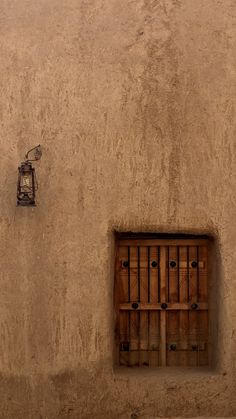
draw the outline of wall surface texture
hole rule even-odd
[[[236,416],[236,228],[235,224],[236,212],[236,0],[0,0],[0,170],[1,201],[0,214],[0,419],[91,419],[111,419],[162,416]],[[120,231],[183,232],[210,234],[216,237],[218,245],[217,268],[212,282],[213,296],[212,312],[218,320],[215,327],[217,368],[207,372],[156,371],[142,372],[113,372],[113,332],[114,230]],[[17,167],[27,150],[39,143],[43,146],[43,157],[36,167],[39,184],[37,208],[16,208]]]

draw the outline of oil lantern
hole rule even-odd
[[[25,161],[21,163],[18,169],[18,174],[17,197],[17,206],[35,206],[35,193],[38,187],[36,177],[35,170],[32,165],[32,162],[40,159],[42,154],[40,145],[28,151],[25,157]],[[32,152],[32,158],[29,157]]]

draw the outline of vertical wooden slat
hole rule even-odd
[[[203,311],[200,313],[198,313],[199,317],[198,323],[199,333],[199,341],[201,342],[201,346],[205,348],[199,353],[199,357],[198,362],[199,362],[199,366],[203,366],[208,364],[208,311]],[[203,268],[199,267],[199,274],[198,272],[199,277],[198,294],[199,302],[208,302],[208,288],[207,275],[208,271],[207,260],[207,246],[200,246],[198,252],[199,260],[204,261]]]
[[[138,246],[137,249],[137,275],[138,291],[138,297],[137,299],[140,303],[140,288],[141,290],[140,281],[140,246]]]
[[[179,366],[180,364],[180,360],[179,356],[180,356],[179,348],[178,348],[180,343],[179,338],[179,317],[180,313],[177,309],[172,311],[168,311],[167,314],[167,365],[170,366]],[[176,345],[176,350],[171,350],[171,345]]]
[[[148,300],[149,295],[148,266],[148,247],[141,246],[139,250],[140,267],[140,272],[139,276],[140,282],[140,301],[146,303]],[[148,357],[148,315],[147,311],[140,311],[139,314],[140,337],[139,342],[139,365],[148,365],[149,362]]]
[[[150,312],[149,317],[149,366],[159,366],[159,346],[160,334],[159,313],[157,312]],[[149,272],[150,276],[150,303],[157,303],[159,300],[159,292],[158,275],[158,271],[157,267],[153,267],[152,264],[154,261],[158,263],[158,255],[156,246],[151,246],[150,249]]]
[[[130,354],[129,358],[130,366],[138,366],[139,364],[139,325],[138,312],[136,311],[131,311],[130,314]]]
[[[164,245],[160,250],[160,259],[161,257],[160,264],[160,294],[161,292],[160,298],[162,303],[166,303],[166,248]],[[166,311],[162,310],[160,314],[160,350],[161,366],[166,366]]]
[[[198,300],[198,272],[197,268],[192,267],[192,263],[197,261],[197,250],[196,246],[190,246],[189,249],[189,266],[190,264],[189,270],[190,274],[189,275],[189,299],[190,303],[196,303]]]
[[[130,366],[138,366],[139,364],[138,354],[139,344],[139,324],[138,313],[134,311],[130,311],[130,316],[129,314],[130,322],[130,353],[129,358]],[[131,266],[130,273],[130,302],[137,302],[139,297],[138,286],[138,264],[137,251],[137,247],[130,245],[130,262]]]
[[[159,366],[160,362],[159,358],[160,348],[160,320],[159,322],[160,317],[159,313],[155,311],[150,311],[149,314],[150,318],[149,329],[149,365],[155,367],[155,366]]]
[[[167,299],[168,303],[170,301],[169,288],[170,275],[169,274],[169,252],[170,254],[169,246],[166,247],[167,251],[166,264],[167,262],[166,274],[167,278],[166,283],[166,291]]]
[[[189,249],[189,301],[192,305],[198,302],[198,270],[192,266],[192,262],[197,261],[197,250],[196,246],[190,246]],[[190,326],[189,341],[190,339],[190,350],[196,344],[197,350],[191,352],[191,366],[199,366],[199,358],[198,353],[199,349],[199,338],[198,323],[199,313],[195,310],[190,310],[189,316]]]
[[[199,271],[199,277],[198,294],[199,302],[207,302],[208,300],[208,286],[207,277],[208,273],[207,260],[207,247],[205,246],[200,246],[199,249],[199,260],[203,261],[204,263],[203,267],[201,268],[200,266]]]
[[[179,362],[181,366],[188,366],[188,348],[187,350],[189,344],[188,340],[189,328],[189,320],[188,311],[180,310],[179,317],[180,324],[179,325],[180,329],[179,330],[179,338],[181,345],[183,349],[179,351]],[[179,268],[179,302],[188,302],[188,283],[187,268]],[[183,262],[187,262],[187,248],[180,245],[179,250],[179,257],[180,265],[182,261]],[[178,346],[177,349],[178,352]]]
[[[148,352],[148,365],[150,366],[151,361],[150,352],[150,313],[149,310],[147,314],[148,318],[148,322],[147,326],[148,334],[147,338],[148,342],[147,346]],[[148,264],[147,268],[148,280],[148,303],[150,303],[151,294],[150,293],[150,246],[148,246]]]
[[[114,354],[114,358],[115,364],[119,364],[120,362],[120,319],[119,304],[120,302],[118,285],[119,283],[119,271],[120,273],[119,266],[120,257],[119,254],[119,247],[117,243],[116,242],[115,257],[115,274],[114,293],[115,313],[115,337]]]
[[[139,263],[141,267],[139,267],[139,281],[140,285],[139,296],[140,302],[147,303],[148,301],[149,294],[148,275],[148,249],[143,246],[139,248]]]
[[[178,310],[174,310],[167,313],[167,366],[175,366],[179,364],[178,352],[170,350],[171,345],[176,345],[178,349],[179,337],[179,314]],[[178,262],[178,252],[176,246],[169,246],[169,259],[168,263],[169,267],[169,302],[171,303],[178,302],[179,293],[178,274],[179,269]],[[176,265],[173,267],[171,262],[175,262]]]
[[[130,302],[130,246],[128,246],[128,302]]]
[[[150,247],[149,245],[147,250],[148,252],[147,259],[148,257],[147,263],[148,267],[147,265],[148,281],[148,303],[150,303]]]
[[[117,264],[118,268],[117,282],[117,286],[118,296],[119,302],[127,302],[129,301],[128,290],[128,268],[124,268],[122,265],[122,261],[127,261],[128,259],[127,247],[121,246],[119,248],[119,252]]]
[[[177,247],[175,246],[170,246],[169,249],[169,296],[170,302],[178,302],[178,270],[177,251]],[[175,262],[176,266],[175,267],[171,267],[171,262]]]
[[[178,245],[177,248],[177,276],[177,300],[179,303],[180,299],[179,301],[180,293],[180,250]]]
[[[155,247],[150,247],[150,302],[152,303],[156,303],[159,301],[158,288],[159,290],[158,279],[158,271],[157,267],[153,268],[151,264],[152,264],[153,261],[157,261],[158,263],[158,259],[157,248]]]
[[[187,246],[187,299],[189,302],[189,281],[190,277],[189,264],[189,246]]]
[[[131,266],[136,266],[135,268],[131,267],[130,272],[130,300],[131,302],[135,302],[138,301],[138,290],[137,271],[137,247],[131,246],[130,247],[130,260]]]
[[[160,246],[158,246],[157,251],[157,260],[158,264],[157,269],[157,273],[158,289],[158,302],[162,301],[161,300],[161,294],[160,290],[161,286],[160,271]]]
[[[120,345],[124,344],[129,342],[129,333],[128,314],[127,312],[120,312],[119,321],[120,319]],[[122,351],[120,347],[120,356],[119,360],[121,365],[129,366],[129,351]]]
[[[127,260],[127,250],[124,245],[117,248],[116,255],[116,281],[115,285],[116,317],[116,361],[122,365],[126,365],[128,362],[128,355],[121,353],[120,348],[120,344],[125,338],[125,334],[128,328],[128,320],[126,315],[119,312],[119,303],[127,301],[127,273],[126,269],[122,269],[121,262],[122,259]]]
[[[186,268],[184,264],[184,267],[179,269],[179,302],[183,302],[184,303],[188,302],[188,271],[187,267]],[[187,266],[187,247],[180,246],[179,251],[180,262],[185,262]]]
[[[197,299],[199,302],[199,283],[200,279],[199,264],[199,246],[197,246],[196,249],[197,266],[196,270],[197,268]]]
[[[201,351],[199,352],[199,356],[198,363],[199,361],[199,366],[204,366],[208,365],[208,312],[204,310],[198,313],[199,317],[199,323],[202,327],[201,332],[200,339],[199,339],[201,343]]]

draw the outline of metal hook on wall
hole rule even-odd
[[[26,153],[25,157],[26,161],[35,161],[40,160],[40,159],[42,155],[41,145],[39,143],[39,145],[31,149]],[[34,157],[35,158],[31,159],[28,158],[30,153],[31,153],[34,152]]]

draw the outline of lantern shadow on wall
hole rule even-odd
[[[35,199],[35,194],[38,188],[37,180],[36,177],[35,170],[32,165],[32,161],[39,161],[42,155],[41,146],[39,145],[28,151],[25,157],[25,161],[21,163],[18,169],[18,173],[17,196],[17,206],[36,206]]]

